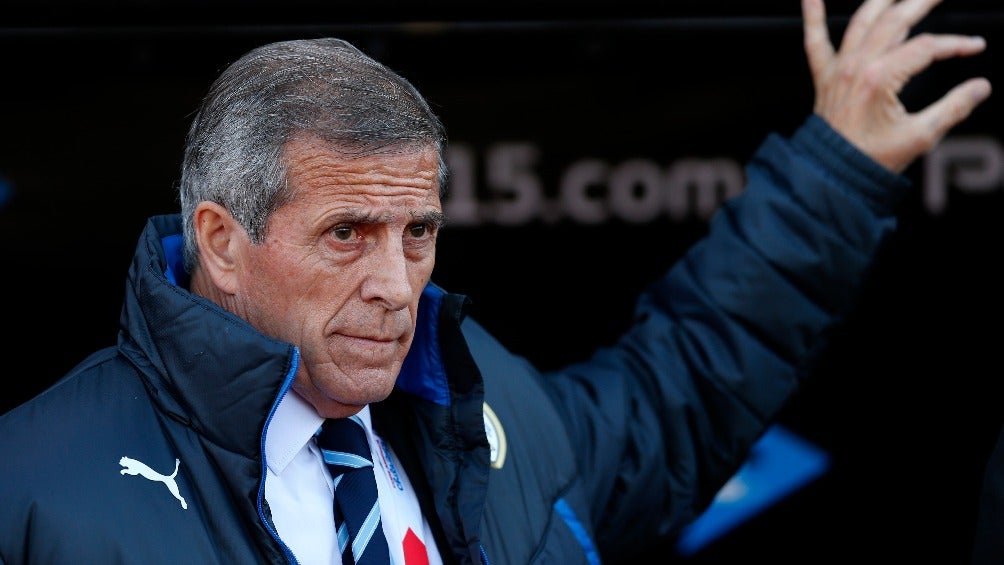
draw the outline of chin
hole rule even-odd
[[[302,374],[298,376],[293,385],[293,389],[313,406],[319,415],[326,418],[338,418],[350,416],[358,412],[365,405],[386,399],[392,391],[396,382],[396,375],[392,376],[386,371],[364,371],[355,375],[351,378],[347,374],[327,375],[319,379],[309,378]]]
[[[391,394],[396,383],[397,373],[393,373],[383,370],[375,371],[361,371],[350,377],[342,375],[327,391],[329,397],[353,405],[361,406],[367,404],[384,400]]]

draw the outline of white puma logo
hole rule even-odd
[[[164,483],[174,497],[179,500],[183,509],[187,509],[187,504],[184,498],[180,494],[178,486],[175,480],[180,464],[180,459],[176,459],[176,464],[174,472],[169,477],[158,473],[145,464],[137,460],[124,456],[120,459],[119,464],[124,467],[119,473],[123,475],[141,475],[149,480]]]

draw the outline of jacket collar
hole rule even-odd
[[[188,291],[189,280],[181,259],[181,216],[174,214],[150,217],[143,231],[128,275],[124,305],[120,320],[120,348],[142,371],[159,405],[176,419],[183,421],[212,441],[244,455],[255,455],[261,451],[261,435],[270,414],[291,383],[299,362],[298,350],[291,344],[265,336],[242,319],[206,299]],[[397,388],[440,406],[450,405],[452,395],[440,354],[439,333],[440,304],[448,294],[430,282],[421,299],[415,340],[402,368]]]
[[[168,255],[180,251],[180,215],[150,217],[141,236],[128,276],[123,309],[120,320],[120,348],[142,371],[157,402],[173,417],[187,423],[211,441],[243,455],[254,455],[260,452],[260,438],[266,419],[284,386],[288,386],[299,362],[294,346],[263,335],[243,320],[175,283],[180,281],[187,287],[187,276],[179,281],[180,261]]]

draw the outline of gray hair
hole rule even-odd
[[[277,42],[253,49],[228,67],[212,84],[187,134],[179,188],[186,268],[191,274],[199,261],[193,221],[195,208],[201,201],[212,201],[226,208],[245,230],[253,244],[263,243],[269,216],[291,197],[287,189],[283,149],[286,143],[298,134],[310,134],[330,143],[331,149],[356,157],[403,151],[433,145],[439,157],[439,191],[445,190],[447,170],[442,156],[446,141],[444,128],[422,95],[411,83],[344,40],[326,38]]]

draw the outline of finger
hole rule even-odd
[[[841,42],[841,51],[851,51],[856,49],[864,40],[881,14],[885,12],[894,0],[868,0],[855,11],[850,20]]]
[[[930,13],[934,6],[940,4],[942,0],[901,0],[894,8],[895,15],[896,19],[900,20],[900,25],[908,29],[911,28]]]
[[[943,0],[902,0],[894,6],[883,12],[872,27],[868,38],[861,40],[867,42],[867,49],[881,53],[892,47],[901,43],[908,37],[911,29],[928,14],[935,5],[939,4]]]
[[[804,36],[803,40],[810,70],[818,89],[817,78],[825,71],[833,57],[834,52],[827,28],[825,8],[822,0],[802,0],[803,22]]]
[[[977,36],[967,36],[951,34],[934,35],[930,34],[921,34],[911,39],[889,55],[883,62],[883,67],[889,69],[889,75],[895,78],[894,90],[898,93],[909,79],[923,71],[935,61],[954,57],[975,55],[985,50],[986,44],[984,38]]]
[[[969,79],[953,88],[938,100],[919,112],[915,113],[916,122],[926,129],[931,148],[953,127],[968,117],[977,106],[989,97],[992,91],[991,84],[986,78],[979,77]]]

